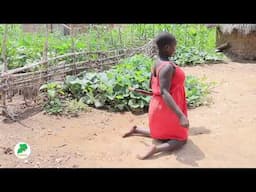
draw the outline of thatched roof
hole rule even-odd
[[[252,32],[255,32],[256,30],[256,24],[209,24],[205,26],[210,27],[217,27],[224,33],[229,33],[229,34],[233,32],[235,30],[236,30],[241,33],[246,35]]]

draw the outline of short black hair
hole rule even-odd
[[[176,39],[173,35],[168,32],[162,32],[155,38],[155,42],[159,50],[161,50],[167,45],[175,45],[177,43]]]

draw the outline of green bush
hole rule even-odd
[[[62,90],[62,86],[59,84],[54,82],[50,82],[52,83],[45,84],[40,87],[40,90],[47,93],[46,95],[47,99],[47,101],[44,106],[44,108],[47,113],[55,115],[60,114],[63,112],[63,107],[64,107],[63,103],[61,99],[61,96],[65,94]]]
[[[74,99],[72,100],[67,100],[65,103],[65,114],[74,116],[78,116],[78,113],[82,111],[88,111],[88,107],[81,99],[79,100]]]
[[[209,94],[211,89],[215,84],[215,82],[212,82],[208,83],[207,84],[205,76],[204,78],[197,78],[193,76],[187,76],[186,79],[185,85],[186,91],[186,95],[189,109],[190,108],[194,108],[200,106],[200,105],[209,104],[208,101],[208,94]]]

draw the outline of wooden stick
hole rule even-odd
[[[145,95],[152,96],[153,95],[152,91],[147,91],[142,89],[136,88],[128,88],[129,90],[135,92]]]
[[[61,25],[70,30],[71,28],[68,26],[64,24]]]

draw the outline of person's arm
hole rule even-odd
[[[172,65],[167,65],[163,67],[159,74],[160,88],[161,94],[163,98],[168,107],[169,105],[170,109],[172,109],[179,119],[182,126],[187,127],[189,126],[189,123],[186,117],[181,110],[174,100],[170,93],[169,92],[171,86],[171,82],[174,71],[174,69]]]

